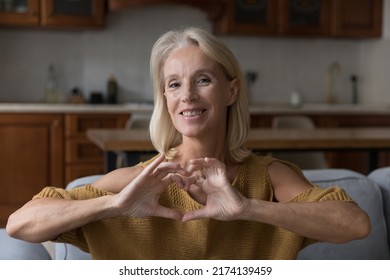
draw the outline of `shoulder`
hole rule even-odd
[[[300,169],[296,166],[288,162],[277,160],[275,160],[270,163],[268,167],[268,171],[269,177],[273,187],[274,193],[276,200],[280,202],[284,202],[289,201],[300,194],[311,188],[312,188],[312,184],[307,180]]]

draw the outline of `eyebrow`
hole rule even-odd
[[[200,74],[206,74],[214,76],[217,76],[216,72],[209,69],[200,69],[196,70],[193,74],[190,75],[192,76],[196,76]],[[180,77],[179,76],[178,74],[171,74],[169,75],[165,77],[164,76],[164,80]]]

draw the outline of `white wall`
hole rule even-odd
[[[105,30],[79,32],[5,28],[0,29],[0,102],[40,102],[43,97],[43,89],[47,66],[51,62],[55,64],[60,74],[60,86],[63,93],[68,95],[72,87],[77,86],[83,90],[86,96],[92,91],[106,91],[106,82],[110,75],[116,75],[120,86],[121,100],[126,101],[136,98],[152,99],[152,89],[149,78],[149,57],[151,48],[158,36],[169,29],[192,25],[199,26],[211,30],[211,24],[202,11],[190,7],[160,6],[115,12],[109,15]],[[324,96],[325,81],[328,65],[334,61],[339,62],[342,70],[338,80],[337,88],[340,102],[349,102],[351,95],[350,74],[359,75],[359,90],[363,103],[377,103],[390,102],[387,92],[390,82],[385,75],[390,71],[389,40],[390,36],[386,33],[383,39],[377,40],[290,39],[223,36],[222,39],[235,53],[244,71],[253,70],[259,72],[259,78],[252,88],[252,101],[257,102],[287,102],[290,92],[295,89],[302,93],[306,102],[323,102]],[[385,0],[385,33],[389,32],[387,15],[390,16],[390,7]]]
[[[361,47],[359,53],[359,67],[362,78],[361,79],[362,102],[367,103],[381,103],[390,104],[390,25],[390,1],[384,1],[384,28],[383,37],[379,40],[365,41],[361,43]]]

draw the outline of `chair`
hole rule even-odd
[[[297,165],[302,169],[320,169],[328,167],[325,156],[323,152],[271,152],[270,156],[291,162]],[[272,126],[273,129],[315,129],[315,126],[313,122],[309,117],[303,116],[277,116],[273,119]]]

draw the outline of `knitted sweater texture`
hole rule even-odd
[[[211,219],[204,219],[186,222],[157,217],[141,218],[115,217],[94,222],[61,235],[54,241],[70,243],[92,254],[93,259],[242,259],[295,259],[300,249],[315,241],[281,228],[258,222],[242,221],[219,221]],[[268,175],[267,168],[276,159],[252,155],[242,163],[238,174],[233,183],[233,187],[247,197],[268,201],[274,201],[273,189]],[[67,191],[61,188],[49,187],[44,188],[36,197],[53,197],[65,199],[84,200],[112,194],[103,190],[97,189],[90,184],[82,187]],[[161,194],[160,203],[165,206],[185,212],[198,209],[202,206],[190,198],[188,194],[172,184]],[[351,198],[339,187],[332,187],[324,189],[314,186],[294,199],[290,202],[308,202],[330,200],[353,202]],[[288,165],[303,177],[302,172],[294,165],[284,162]]]

